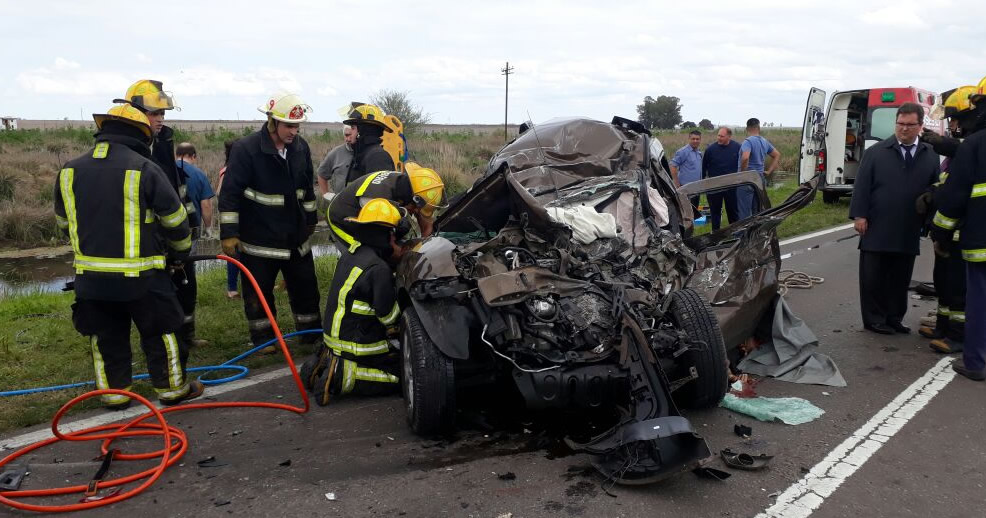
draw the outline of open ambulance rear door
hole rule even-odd
[[[826,134],[825,125],[824,107],[826,96],[826,92],[817,88],[811,88],[807,102],[804,117],[800,156],[799,175],[799,182],[803,183],[808,181],[816,175],[816,165],[818,152],[823,149]]]

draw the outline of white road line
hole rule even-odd
[[[103,413],[87,418],[68,423],[62,423],[60,429],[64,433],[130,419],[147,412],[147,408],[139,404],[124,411]],[[209,397],[217,396],[222,394],[286,376],[290,374],[290,370],[287,366],[279,369],[243,379],[215,386],[207,387],[205,395]],[[47,428],[5,439],[0,439],[0,452],[18,448],[54,437],[49,427]]]
[[[853,228],[854,224],[852,223],[847,224],[807,234],[796,236],[779,242],[779,246],[785,246],[790,244],[817,237],[823,236],[828,234]]]
[[[944,358],[912,384],[810,470],[803,478],[792,485],[779,496],[775,504],[758,514],[756,518],[807,518],[823,504],[824,500],[836,491],[838,487],[856,471],[912,418],[943,388],[954,378],[955,374],[950,367],[953,358]]]

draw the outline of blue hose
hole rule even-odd
[[[237,371],[236,373],[226,377],[217,379],[203,379],[204,373],[197,379],[205,385],[217,385],[237,380],[246,376],[250,372],[247,367],[234,364],[277,342],[276,338],[251,349],[219,365],[211,366],[194,367],[186,369],[187,372],[200,372],[207,373],[212,371],[225,370]],[[56,391],[94,385],[95,381],[83,382],[45,387],[6,391],[0,391],[0,397],[14,396]],[[283,335],[284,339],[305,334],[322,333],[322,329],[310,329],[290,333]],[[149,379],[149,374],[134,375],[133,379],[138,380]]]

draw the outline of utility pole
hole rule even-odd
[[[505,77],[505,110],[504,131],[504,135],[505,143],[508,139],[508,131],[507,127],[508,113],[509,80],[509,76],[514,70],[507,61],[505,68],[501,69],[502,75],[506,76]]]

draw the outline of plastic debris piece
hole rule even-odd
[[[828,392],[824,392],[823,390],[822,395],[825,396],[829,396],[832,395]]]
[[[510,481],[514,480],[518,477],[512,472],[508,472],[498,475],[499,480]]]
[[[214,506],[217,507],[228,505],[232,502],[229,500],[220,500],[214,502]]]
[[[803,424],[814,420],[824,414],[824,410],[817,407],[805,399],[792,397],[786,398],[770,398],[762,397],[743,399],[727,393],[720,403],[721,407],[767,422],[778,420],[786,424],[793,425]]]
[[[290,460],[292,459],[288,459],[284,461],[280,463],[279,462],[279,466],[286,467],[291,466],[292,461]]]
[[[740,424],[736,424],[734,427],[734,433],[738,436],[745,438],[752,436],[752,427]]]
[[[692,471],[701,478],[706,478],[714,480],[723,481],[732,476],[731,473],[713,468],[707,467],[701,467]]]
[[[332,492],[327,492],[329,493],[325,493],[325,497],[330,501],[336,501],[337,499],[336,494]]]
[[[198,460],[197,465],[202,468],[219,467],[228,465],[228,463],[218,461],[214,456],[211,456],[199,461]]]

